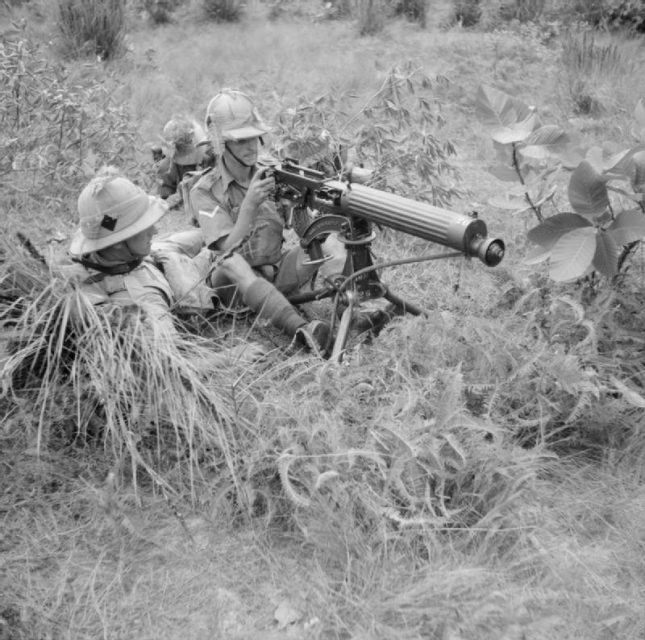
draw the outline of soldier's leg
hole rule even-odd
[[[326,350],[329,339],[329,326],[325,323],[318,321],[308,322],[288,301],[280,291],[271,283],[256,274],[247,262],[239,254],[234,254],[219,267],[216,279],[222,282],[227,281],[236,284],[245,304],[261,317],[267,319],[276,327],[291,337],[301,336],[305,344],[311,349],[322,353]]]
[[[296,292],[313,278],[318,270],[324,276],[342,273],[347,256],[345,245],[339,241],[335,234],[331,234],[322,245],[323,255],[332,258],[320,264],[307,264],[309,257],[301,246],[295,247],[286,252],[279,263],[277,275],[274,281],[274,286],[287,295]]]

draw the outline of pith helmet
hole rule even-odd
[[[175,116],[167,122],[163,130],[163,140],[167,149],[167,154],[172,160],[178,164],[184,165],[199,164],[204,151],[198,148],[208,142],[208,138],[206,132],[198,123],[191,119],[183,116]]]
[[[229,89],[224,89],[213,97],[207,107],[206,120],[207,127],[216,140],[231,141],[238,141],[262,136],[271,130],[262,120],[250,97],[241,91]]]
[[[78,209],[80,220],[80,228],[72,239],[70,253],[75,256],[80,256],[107,248],[132,237],[154,225],[168,210],[165,202],[148,194],[129,180],[112,171],[103,173],[92,179],[78,197]]]

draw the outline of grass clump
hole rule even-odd
[[[619,47],[614,43],[603,44],[598,42],[596,37],[592,31],[586,30],[581,32],[569,31],[564,34],[561,56],[561,63],[565,85],[574,113],[585,115],[599,115],[614,108],[618,99],[617,91],[622,85],[622,80],[633,75],[633,66],[623,55]]]
[[[217,22],[236,22],[240,21],[244,14],[244,4],[239,0],[202,0],[202,7],[205,17],[210,20]]]
[[[13,402],[30,407],[26,439],[41,453],[58,444],[100,442],[116,465],[126,461],[136,487],[141,474],[155,485],[170,488],[173,484],[192,493],[205,468],[213,469],[235,463],[232,453],[240,425],[235,407],[229,403],[230,382],[244,373],[227,367],[235,358],[215,352],[213,341],[186,334],[168,334],[137,310],[108,304],[98,305],[60,275],[47,273],[45,265],[6,246],[0,276],[6,294],[0,302],[0,324],[6,337],[3,345],[8,356],[2,364],[3,406],[9,412]]]
[[[62,38],[65,51],[70,55],[76,57],[96,56],[100,60],[107,60],[119,57],[124,51],[124,42],[126,30],[126,0],[57,0],[57,22]]]

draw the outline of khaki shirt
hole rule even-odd
[[[231,233],[236,222],[242,202],[247,192],[247,188],[239,184],[220,160],[214,168],[205,172],[190,191],[191,208],[197,213],[198,220],[206,245],[211,249],[217,249],[217,243]],[[276,265],[282,257],[283,231],[285,224],[283,216],[279,213],[275,203],[271,201],[266,201],[259,206],[249,240],[243,244],[238,251],[254,267],[265,265]]]
[[[166,199],[178,191],[178,187],[182,179],[188,172],[192,172],[198,169],[198,164],[183,165],[173,162],[170,158],[166,157],[160,163],[157,168],[157,175],[159,186],[158,190],[160,198]]]
[[[108,275],[76,263],[62,264],[60,269],[64,276],[77,285],[96,304],[111,302],[121,306],[133,305],[141,308],[149,318],[170,332],[175,330],[170,309],[173,299],[173,293],[165,277],[149,258],[145,258],[139,266],[126,274]],[[96,282],[93,277],[97,276]]]

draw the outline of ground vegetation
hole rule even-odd
[[[54,15],[59,3],[11,2],[1,7],[8,26],[0,37],[0,218],[0,486],[0,638],[348,638],[401,639],[638,638],[645,634],[643,542],[645,535],[643,372],[642,136],[645,83],[636,71],[643,55],[629,31],[607,31],[609,14],[628,3],[482,2],[329,3],[249,2],[235,23],[204,22],[203,3],[127,3],[128,20],[119,55],[104,55],[95,46],[66,49]],[[180,316],[178,337],[156,335],[136,311],[93,306],[53,269],[76,226],[75,197],[100,164],[115,164],[148,190],[155,187],[150,147],[173,112],[202,114],[213,93],[227,85],[256,95],[261,113],[274,127],[265,149],[325,167],[349,160],[375,169],[375,186],[460,212],[478,211],[492,234],[506,240],[507,256],[495,269],[467,260],[417,261],[382,270],[381,276],[396,293],[425,308],[426,315],[396,317],[375,337],[354,332],[341,363],[290,351],[282,336],[252,317]],[[375,258],[383,262],[424,255],[434,248],[419,238],[382,228],[373,243]],[[242,357],[249,341],[262,341],[268,353],[256,363]],[[596,242],[583,260],[574,250],[581,229]],[[165,217],[164,232],[190,223],[179,209]],[[302,310],[313,318],[332,310],[322,300]],[[154,7],[169,11],[169,22],[153,19]]]

